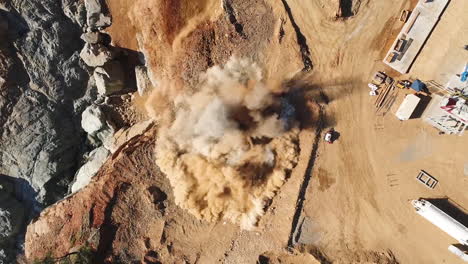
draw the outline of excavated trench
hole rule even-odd
[[[302,70],[303,72],[307,72],[311,70],[313,67],[312,61],[310,57],[310,51],[309,46],[308,46],[306,37],[304,35],[295,20],[290,7],[286,0],[281,0],[281,1],[290,20],[296,34],[297,42],[300,48],[300,51],[304,67]]]

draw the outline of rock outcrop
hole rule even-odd
[[[109,61],[115,57],[114,53],[107,47],[101,44],[94,44],[86,43],[82,50],[80,54],[81,59],[85,62],[85,64],[91,67],[97,67],[102,66]]]
[[[0,263],[13,263],[14,256],[15,256],[17,236],[24,231],[24,227],[28,214],[28,205],[19,201],[15,191],[15,183],[13,179],[2,175],[0,175]]]
[[[119,61],[110,61],[101,67],[97,67],[94,72],[94,76],[98,92],[100,95],[107,96],[117,92],[124,88],[124,74],[123,69]]]
[[[8,30],[0,45],[0,64],[3,68],[0,74],[5,83],[1,89],[0,110],[0,173],[13,177],[27,180],[37,194],[30,194],[30,198],[48,204],[62,198],[68,188],[69,181],[73,178],[80,156],[83,141],[82,132],[79,123],[81,113],[74,108],[75,102],[80,101],[80,105],[87,105],[93,100],[92,93],[87,93],[89,73],[80,58],[79,53],[82,47],[80,24],[85,23],[83,2],[64,1],[63,5],[57,1],[21,1],[11,0],[4,4],[5,10],[0,10],[1,21],[8,23]]]
[[[80,125],[82,113],[97,97],[97,91],[90,68],[81,60],[80,53],[85,43],[80,38],[89,21],[93,21],[93,27],[109,26],[110,19],[106,16],[88,19],[84,1],[67,0],[0,1],[0,185],[2,185],[2,177],[10,178],[16,192],[7,199],[3,198],[6,189],[0,190],[0,258],[9,259],[4,263],[13,263],[12,259],[17,250],[21,248],[21,237],[24,233],[23,224],[40,211],[42,207],[53,203],[65,196],[79,166],[82,162],[83,153],[89,151],[93,146],[87,142],[85,133]],[[97,41],[95,45],[108,41],[105,35],[100,33],[89,33],[85,39],[89,42]],[[98,13],[94,9],[93,18]]]
[[[108,12],[104,1],[102,0],[85,0],[85,4],[87,13],[87,23],[89,27],[93,30],[99,29],[110,26],[111,24],[111,18]]]
[[[108,157],[110,153],[108,149],[102,146],[90,152],[88,161],[80,168],[76,175],[76,179],[71,188],[71,192],[74,193],[88,184],[91,180],[93,176],[97,173]]]

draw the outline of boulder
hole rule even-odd
[[[110,121],[106,120],[106,116],[102,110],[98,105],[92,105],[85,109],[82,115],[82,119],[81,123],[82,127],[88,134],[91,141],[95,145],[102,145],[108,149],[110,149],[110,145],[115,131],[114,125]]]
[[[110,49],[105,46],[101,44],[94,44],[86,43],[82,50],[80,54],[81,59],[85,62],[85,64],[91,67],[97,67],[102,66],[112,59],[114,58],[114,54]]]
[[[95,44],[102,43],[104,40],[104,34],[99,32],[86,32],[81,35],[81,39],[87,43],[91,44]]]
[[[152,87],[151,82],[148,76],[148,72],[146,67],[144,66],[136,66],[135,69],[136,80],[138,95],[142,96],[147,93],[148,93],[151,88]]]
[[[111,21],[111,17],[106,9],[106,8],[102,0],[85,0],[85,3],[87,15],[87,21],[88,25],[92,30],[104,28],[110,26],[112,22]]]
[[[87,185],[91,181],[92,177],[96,174],[107,159],[110,154],[109,150],[103,146],[94,150],[89,154],[89,158],[87,162],[77,171],[76,179],[71,188],[72,193],[74,193]]]
[[[90,105],[90,106],[86,108],[84,112],[82,114],[82,118],[81,123],[83,130],[89,134],[90,135],[94,135],[98,132],[106,127],[106,123],[105,116],[100,107],[96,105]]]
[[[95,69],[94,73],[94,77],[96,82],[96,86],[99,94],[107,96],[119,91],[124,88],[124,74],[121,63],[117,61],[113,61],[106,63],[103,67],[99,67]]]

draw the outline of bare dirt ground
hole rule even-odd
[[[330,124],[341,134],[335,145],[321,145],[312,178],[312,183],[307,193],[304,212],[313,222],[309,232],[314,233],[316,245],[320,246],[326,254],[345,263],[350,260],[350,252],[369,249],[382,251],[389,248],[401,263],[462,263],[446,249],[456,241],[415,213],[408,200],[421,197],[430,198],[447,197],[461,205],[468,206],[468,183],[464,170],[468,154],[468,137],[439,136],[436,130],[418,119],[402,122],[398,121],[391,112],[384,117],[376,116],[366,84],[375,69],[385,70],[377,60],[381,60],[388,42],[387,33],[398,31],[402,24],[397,19],[401,10],[411,5],[406,1],[363,1],[359,13],[354,17],[342,23],[327,21],[313,2],[309,5],[291,0],[291,6],[311,45],[315,67],[312,82],[321,84],[332,100],[327,108],[327,114],[333,118]],[[450,58],[462,52],[461,48],[445,57],[446,52],[463,42],[467,42],[466,33],[463,41],[460,32],[466,32],[466,19],[458,13],[467,8],[463,1],[452,1],[447,8],[446,17],[442,19],[434,33],[436,38],[430,40],[419,61],[415,62],[413,76],[429,80],[437,72],[438,66],[450,64]],[[416,181],[415,177],[420,169],[424,169],[440,180],[440,185],[434,190],[429,190]],[[432,62],[429,58],[432,54],[437,60]]]

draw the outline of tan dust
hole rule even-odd
[[[198,218],[213,221],[224,219],[240,224],[242,228],[249,229],[253,228],[264,211],[265,202],[273,197],[278,189],[284,182],[288,173],[297,163],[298,148],[297,143],[299,130],[296,122],[279,117],[279,113],[291,106],[279,94],[271,92],[281,90],[276,87],[267,85],[263,79],[261,69],[249,60],[231,58],[224,67],[216,66],[209,69],[201,77],[201,83],[196,91],[183,91],[183,89],[155,89],[147,103],[148,112],[159,121],[160,127],[156,150],[156,162],[169,179],[173,188],[176,204],[187,210]]]

